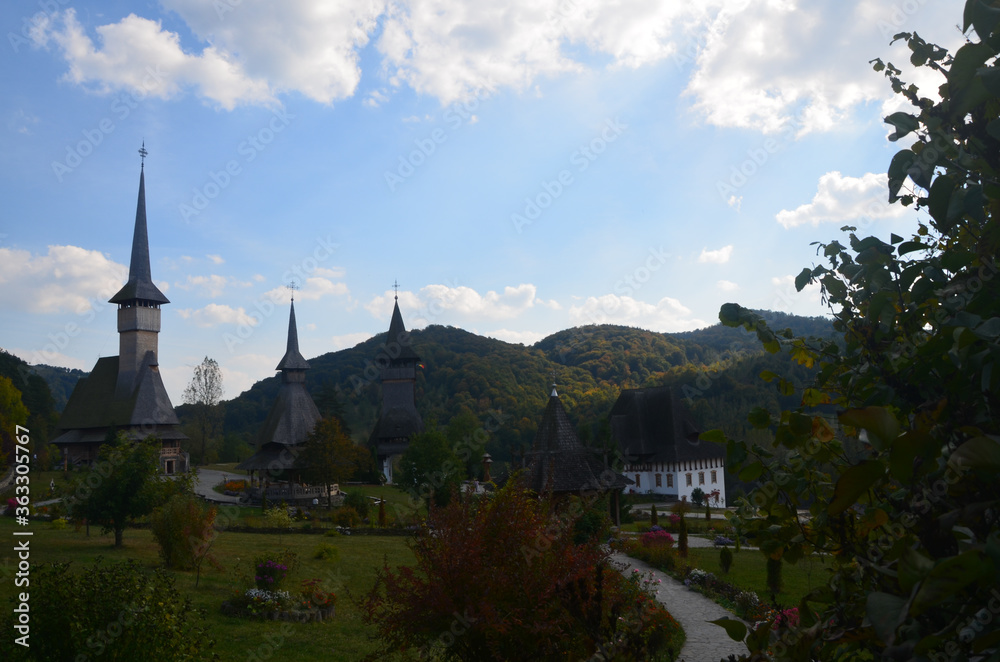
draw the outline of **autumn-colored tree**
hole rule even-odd
[[[573,544],[573,528],[578,512],[557,513],[549,502],[526,490],[515,477],[491,497],[460,496],[444,507],[434,509],[426,526],[411,542],[417,564],[392,569],[387,563],[378,571],[376,583],[363,602],[365,620],[376,628],[383,646],[368,659],[384,659],[397,655],[415,654],[461,660],[543,660],[586,659],[603,647],[603,660],[651,660],[668,645],[663,628],[656,624],[664,614],[648,596],[629,592],[629,583],[604,562],[607,552],[594,543]]]
[[[333,416],[319,420],[313,429],[296,461],[296,466],[308,482],[325,486],[328,492],[328,506],[332,506],[332,485],[337,484],[344,484],[360,472],[367,470],[372,462],[371,454],[369,450],[354,443],[343,431],[339,418]]]
[[[4,467],[7,459],[13,451],[13,443],[16,426],[24,426],[27,422],[29,415],[28,409],[24,406],[20,392],[9,378],[0,375],[0,441],[0,468]]]

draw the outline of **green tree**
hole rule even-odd
[[[368,470],[372,460],[370,450],[354,443],[343,431],[339,418],[334,416],[322,419],[316,424],[296,462],[296,466],[301,469],[303,476],[308,482],[325,486],[328,492],[328,507],[332,507],[332,485],[337,484],[345,484],[360,472]]]
[[[892,63],[872,62],[914,107],[884,118],[895,130],[890,140],[914,140],[894,156],[887,171],[890,202],[915,206],[920,223],[913,237],[861,237],[849,226],[847,246],[835,241],[818,245],[826,264],[802,270],[795,286],[818,283],[834,317],[838,341],[797,338],[790,332],[776,332],[758,315],[735,304],[725,304],[719,314],[724,323],[755,331],[770,352],[785,348],[798,362],[818,367],[815,383],[799,391],[801,405],[780,412],[757,408],[748,418],[757,429],[773,429],[773,446],[728,439],[728,462],[761,486],[739,505],[741,524],[771,561],[793,563],[808,555],[822,554],[832,563],[830,581],[804,598],[798,623],[781,622],[771,635],[769,625],[748,638],[752,654],[781,639],[780,660],[862,659],[889,655],[894,659],[997,659],[1000,628],[997,618],[987,618],[1000,578],[1000,377],[1000,301],[996,287],[1000,249],[1000,73],[1000,1],[967,0],[962,24],[969,40],[952,55],[912,33],[900,33],[914,65],[931,69],[943,76],[939,100],[923,97]],[[761,375],[788,393],[795,385],[766,372]],[[836,405],[839,419],[831,422],[821,406]]]
[[[163,478],[159,472],[159,441],[152,437],[139,441],[131,441],[121,432],[112,437],[111,442],[102,444],[96,461],[77,483],[74,494],[68,501],[73,515],[101,525],[104,532],[114,532],[115,547],[122,547],[123,531],[128,524],[150,513],[173,493],[186,487],[184,481],[175,481]]]
[[[206,450],[209,438],[216,434],[223,420],[223,413],[219,406],[224,394],[222,373],[217,361],[206,356],[201,364],[195,366],[193,378],[183,392],[183,403],[193,406],[194,416],[194,425],[200,442],[199,463],[206,463]]]
[[[397,482],[400,488],[408,491],[413,498],[433,499],[435,504],[441,506],[447,504],[453,492],[458,489],[464,476],[464,465],[454,451],[445,434],[436,430],[429,430],[412,438],[407,449],[401,458]]]
[[[17,426],[25,426],[28,420],[29,413],[22,401],[22,395],[9,378],[0,375],[0,441],[0,468],[4,467],[7,460],[13,452],[14,434]]]

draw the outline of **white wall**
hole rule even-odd
[[[625,487],[624,493],[674,495],[677,499],[691,501],[691,494],[695,488],[700,487],[705,494],[710,495],[715,489],[719,491],[718,501],[710,500],[711,505],[725,506],[726,502],[724,467],[724,460],[720,458],[693,462],[688,462],[665,464],[636,465],[627,465],[622,474],[640,484]],[[673,486],[668,486],[668,475],[673,476]],[[660,475],[660,487],[656,486],[656,475]],[[712,471],[715,471],[716,480],[712,482]],[[688,474],[691,478],[691,485],[687,485]],[[704,483],[700,482],[700,475],[703,475]]]

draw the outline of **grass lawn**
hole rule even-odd
[[[358,660],[375,648],[368,638],[374,632],[362,622],[360,614],[349,596],[359,596],[372,587],[376,568],[385,558],[391,567],[412,564],[414,559],[403,537],[292,535],[279,536],[221,532],[211,550],[223,566],[221,572],[206,565],[198,589],[194,588],[194,572],[175,572],[177,590],[192,600],[194,606],[206,610],[206,621],[216,643],[215,649],[224,661],[242,661],[251,659]],[[299,555],[300,565],[291,588],[296,588],[300,580],[318,578],[338,594],[337,613],[334,619],[322,623],[304,624],[236,619],[220,614],[220,606],[237,584],[236,575],[240,570],[249,571],[255,554],[289,548]],[[35,521],[31,523],[31,564],[68,560],[80,565],[91,564],[99,555],[111,560],[135,559],[151,570],[159,565],[158,547],[148,529],[127,529],[124,537],[125,549],[114,550],[112,535],[102,536],[97,528],[92,528],[90,538],[72,529],[56,530],[47,522]],[[13,574],[17,562],[10,545],[0,551],[0,598],[4,609],[8,608],[6,599],[15,593]],[[322,542],[339,548],[339,561],[321,561],[311,557]],[[0,537],[10,540],[15,525],[12,519],[4,517],[0,519]],[[282,637],[281,652],[265,653]]]
[[[771,601],[770,594],[766,582],[766,557],[758,550],[743,550],[733,554],[733,561],[729,574],[723,574],[719,562],[719,550],[711,548],[689,549],[687,561],[689,565],[711,572],[720,579],[741,588],[754,591],[762,600]],[[785,607],[797,606],[803,596],[813,589],[826,584],[828,577],[826,570],[829,566],[822,557],[811,557],[800,560],[796,565],[782,564],[783,591],[777,595],[778,602]]]

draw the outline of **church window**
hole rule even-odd
[[[636,488],[642,487],[641,486],[640,474],[635,474],[635,480]]]
[[[692,484],[692,475],[691,473],[687,473],[685,474],[686,478],[686,486],[691,486]]]
[[[674,486],[673,475],[674,474],[668,473],[666,477],[667,477],[667,486],[668,488],[672,488]]]
[[[703,471],[699,473],[699,485],[704,485],[705,483],[705,475]]]
[[[711,481],[713,484],[717,483],[717,474],[716,470],[712,470],[711,473]]]
[[[655,473],[655,486],[657,487],[661,487],[661,474],[657,473],[656,475]]]

